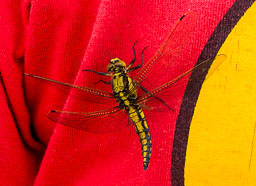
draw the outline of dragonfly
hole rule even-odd
[[[135,42],[132,48],[134,57],[130,63],[128,64],[119,58],[115,58],[111,59],[107,67],[107,72],[100,72],[90,69],[82,70],[97,76],[105,76],[111,79],[108,81],[101,80],[95,83],[102,83],[112,87],[112,92],[89,87],[80,86],[63,82],[31,74],[24,73],[26,76],[61,86],[62,88],[71,89],[72,93],[69,95],[84,101],[110,105],[107,109],[90,112],[78,112],[59,110],[52,110],[48,112],[47,117],[54,122],[77,129],[94,133],[99,133],[118,132],[122,127],[127,126],[127,118],[132,123],[139,138],[141,146],[143,161],[143,167],[145,171],[148,168],[152,152],[152,140],[148,122],[144,113],[145,110],[150,111],[160,110],[174,112],[175,110],[168,103],[166,98],[169,97],[171,90],[177,83],[182,81],[197,69],[202,69],[206,65],[211,64],[213,60],[218,61],[219,66],[225,59],[225,55],[219,55],[214,58],[206,60],[197,65],[192,68],[186,70],[175,78],[169,79],[168,73],[190,38],[196,25],[197,19],[197,12],[191,11],[183,15],[176,23],[161,46],[154,55],[144,65],[143,60],[143,54],[145,47],[140,54],[141,60],[139,65],[134,66],[136,59]],[[166,83],[154,88],[148,88],[156,83],[151,80],[151,76],[157,76],[160,75],[162,79],[166,79]],[[137,72],[132,78],[132,72]]]

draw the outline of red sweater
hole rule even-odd
[[[198,20],[193,34],[177,59],[167,73],[174,77],[181,73],[183,67],[193,67],[206,43],[217,25],[235,0],[207,1],[160,1],[156,0],[124,1],[93,0],[89,1],[73,0],[46,0],[42,1],[34,0],[16,0],[10,1],[2,0],[0,4],[0,68],[2,79],[0,88],[0,184],[47,185],[55,185],[59,184],[68,185],[171,185],[171,168],[172,150],[176,120],[184,92],[185,86],[178,87],[169,97],[169,101],[174,107],[176,112],[157,112],[146,115],[152,137],[153,150],[148,170],[143,170],[140,142],[132,125],[116,133],[100,134],[91,133],[56,124],[48,119],[46,115],[50,110],[62,109],[77,112],[95,111],[105,107],[100,104],[71,98],[55,87],[23,75],[24,72],[74,84],[110,91],[112,90],[103,84],[93,84],[98,78],[88,72],[80,71],[89,68],[98,71],[105,71],[110,59],[118,57],[128,63],[133,59],[132,45],[137,40],[136,50],[139,59],[135,63],[140,64],[139,52],[147,45],[144,55],[145,62],[151,58],[163,42],[174,24],[186,12],[192,10],[198,13]],[[153,74],[151,85],[164,83],[165,79]]]

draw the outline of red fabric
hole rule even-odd
[[[161,45],[173,25],[188,9],[199,13],[198,23],[190,41],[176,62],[176,66],[168,73],[179,74],[178,68],[179,64],[192,67],[217,24],[234,1],[171,1],[144,0],[136,1],[121,1],[95,0],[87,1],[71,0],[67,1],[59,0],[30,1],[26,0],[21,1],[17,0],[9,1],[1,0],[0,5],[0,69],[3,80],[0,87],[0,185],[14,184],[45,185],[53,184],[78,185],[169,185],[171,178],[170,168],[171,164],[172,141],[178,112],[160,113],[146,116],[151,130],[153,149],[152,156],[148,170],[143,171],[141,149],[135,129],[131,125],[118,133],[104,134],[93,134],[59,125],[55,128],[56,124],[50,121],[46,116],[49,110],[60,108],[71,111],[83,111],[100,109],[101,105],[90,103],[85,104],[81,101],[73,100],[47,84],[23,76],[23,72],[38,75],[65,82],[74,83],[80,85],[89,85],[91,81],[91,76],[80,71],[89,68],[99,71],[106,71],[106,67],[111,58],[119,57],[123,60],[129,62],[133,57],[131,46],[138,40],[136,47],[137,54],[147,45],[143,60],[147,61]],[[171,98],[178,111],[185,88],[181,88]]]

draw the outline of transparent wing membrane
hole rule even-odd
[[[168,35],[166,39],[162,45],[152,58],[148,61],[140,71],[135,75],[134,79],[137,84],[142,84],[142,82],[148,78],[150,74],[151,74],[156,77],[161,77],[162,79],[165,74],[163,70],[168,73],[170,68],[173,68],[173,64],[189,40],[191,36],[196,25],[197,19],[197,13],[192,11],[187,13],[178,20],[173,28]]]
[[[59,111],[55,110],[56,111],[50,111],[47,115],[48,118],[53,121],[60,124],[80,130],[82,130],[93,133],[111,133],[119,130],[127,126],[128,122],[128,118],[126,112],[118,107],[114,107],[114,108],[93,112],[89,112],[85,113],[77,112]]]
[[[143,105],[143,103],[147,107],[153,110],[154,109],[165,109],[167,108],[151,95],[154,95],[164,101],[168,104],[167,100],[170,100],[171,95],[172,91],[173,93],[175,92],[175,88],[178,88],[186,83],[191,73],[197,71],[204,71],[205,69],[209,70],[206,77],[207,80],[221,64],[225,61],[226,57],[226,55],[222,54],[220,55],[219,55],[214,58],[206,60],[198,64],[194,67],[192,68],[168,82],[150,91],[150,93],[145,93],[139,97],[138,98],[138,103]],[[209,65],[211,65],[213,61],[215,61],[214,62],[210,69],[209,69]],[[171,104],[170,107],[172,107]]]
[[[41,81],[65,94],[75,99],[79,99],[77,100],[82,101],[97,103],[104,104],[113,104],[115,103],[115,99],[112,93],[105,91],[92,88],[69,84],[70,83],[65,83],[50,79],[43,77],[25,73],[24,75],[35,78],[39,81]]]

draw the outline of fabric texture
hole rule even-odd
[[[109,105],[98,104],[101,99],[90,102],[70,96],[71,92],[64,93],[55,86],[23,75],[24,72],[68,83],[111,91],[111,87],[100,84],[93,84],[100,78],[88,72],[82,72],[83,68],[105,72],[110,59],[117,57],[128,63],[133,59],[132,47],[135,41],[139,41],[135,47],[138,59],[135,63],[139,64],[141,50],[147,45],[143,58],[145,62],[151,58],[164,41],[175,22],[185,13],[192,10],[198,13],[198,18],[195,30],[187,44],[169,71],[164,73],[174,77],[183,72],[183,68],[193,67],[205,44],[219,22],[235,0],[223,1],[163,1],[131,0],[125,1],[91,0],[87,1],[75,0],[64,1],[60,0],[48,0],[40,1],[19,0],[7,1],[1,0],[0,5],[0,69],[1,73],[0,96],[0,185],[20,184],[28,185],[171,185],[171,162],[172,144],[176,121],[185,86],[178,87],[168,98],[177,112],[156,112],[146,115],[152,137],[153,150],[148,170],[143,170],[140,142],[132,124],[116,133],[100,134],[90,133],[57,124],[49,120],[46,115],[51,110],[62,110],[78,112],[87,112],[108,108]],[[152,75],[151,85],[165,83],[166,79]]]

